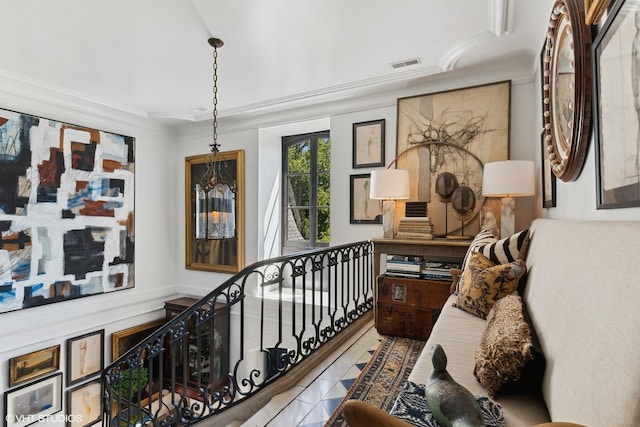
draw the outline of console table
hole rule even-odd
[[[381,238],[369,239],[373,244],[373,268],[374,278],[376,278],[381,274],[380,269],[380,257],[385,254],[412,256],[412,255],[430,257],[436,257],[457,258],[462,261],[472,240],[442,239],[419,240],[415,239]],[[378,298],[377,291],[378,286],[374,286],[374,319],[376,319]]]

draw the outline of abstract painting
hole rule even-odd
[[[134,138],[0,109],[0,313],[134,287]]]
[[[410,170],[410,201],[429,202],[428,213],[434,228],[433,235],[450,235],[463,228],[466,234],[476,234],[480,227],[479,217],[483,206],[482,187],[483,168],[485,163],[509,159],[510,103],[510,81],[398,99],[397,106],[396,168]],[[455,175],[460,186],[467,186],[477,197],[473,216],[463,224],[456,219],[451,203],[439,200],[435,186],[437,177],[444,171]]]

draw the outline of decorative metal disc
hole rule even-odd
[[[476,199],[475,194],[471,188],[467,186],[459,186],[453,193],[451,200],[454,216],[459,220],[464,222],[470,219],[474,216],[474,212],[476,204]]]
[[[455,175],[451,173],[447,172],[443,172],[436,177],[435,188],[436,195],[439,201],[443,203],[447,203],[451,201],[452,196],[454,192],[459,186],[458,181]]]

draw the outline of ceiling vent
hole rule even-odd
[[[393,69],[398,69],[410,66],[416,65],[421,63],[420,58],[411,58],[413,59],[409,59],[392,63],[390,64]]]

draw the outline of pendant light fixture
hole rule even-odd
[[[212,143],[210,144],[211,152],[207,157],[205,172],[196,180],[195,187],[197,205],[196,210],[196,240],[212,240],[236,237],[235,210],[235,196],[237,191],[236,182],[228,168],[227,162],[223,159],[220,153],[220,145],[217,140],[217,113],[218,77],[217,50],[224,45],[223,40],[216,38],[211,38],[207,41],[213,48],[213,126]]]

